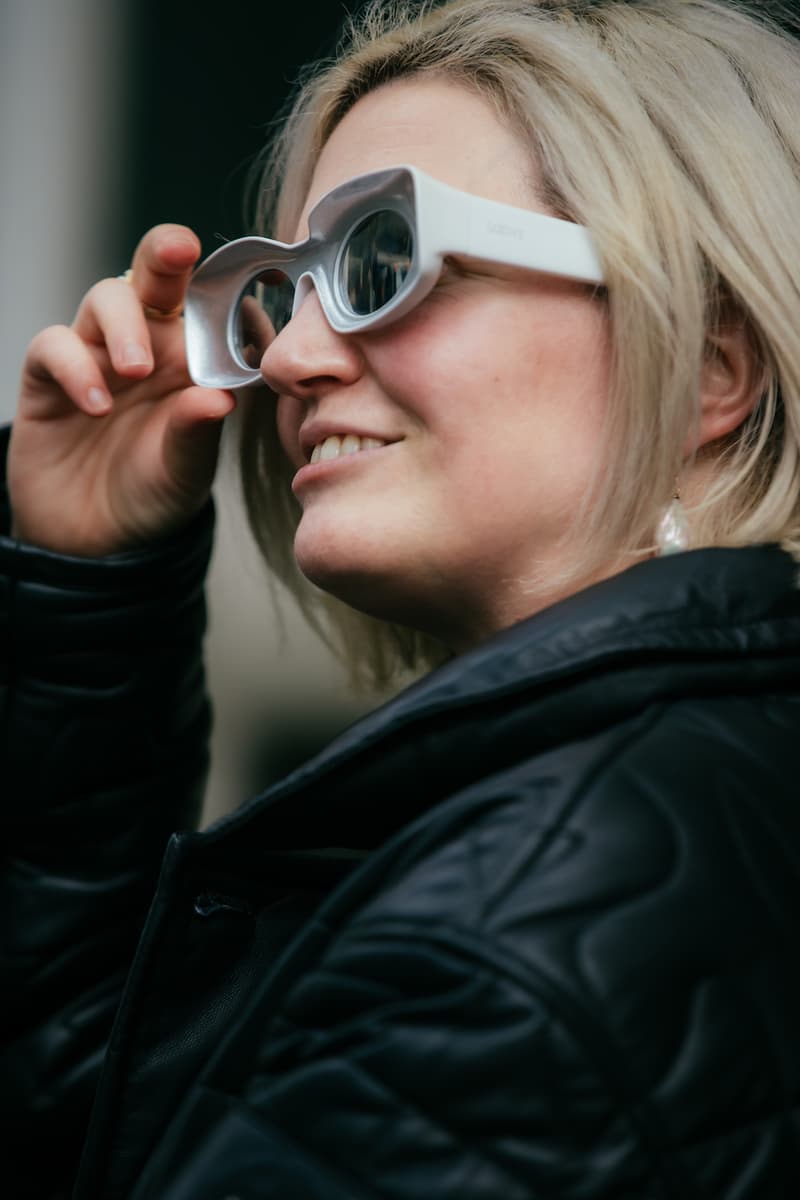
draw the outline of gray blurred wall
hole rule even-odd
[[[90,281],[109,270],[108,255],[117,196],[115,164],[120,150],[124,62],[125,8],[95,0],[3,0],[0,10],[0,249],[3,258],[0,292],[0,412],[6,421],[13,413],[19,368],[26,344],[34,332],[46,324],[70,320],[79,297]]]

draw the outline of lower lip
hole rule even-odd
[[[307,464],[300,468],[294,476],[292,483],[292,491],[297,496],[311,484],[324,481],[354,467],[360,462],[369,461],[379,454],[399,444],[395,442],[348,454]]]

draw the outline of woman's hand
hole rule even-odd
[[[63,553],[97,557],[147,542],[182,524],[203,506],[213,482],[223,418],[235,407],[232,393],[194,387],[187,373],[182,319],[148,318],[143,305],[168,313],[182,304],[191,271],[200,254],[200,242],[187,227],[163,224],[147,232],[135,251],[130,281],[109,278],[93,286],[83,299],[73,325],[48,327],[33,339],[25,359],[20,397],[9,448],[8,481],[12,510],[12,535],[21,540]]]

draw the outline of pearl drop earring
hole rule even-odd
[[[689,540],[688,523],[685,510],[681,502],[678,490],[671,502],[665,509],[659,521],[656,532],[656,543],[659,555],[664,556],[682,552],[688,548]]]

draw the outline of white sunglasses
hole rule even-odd
[[[185,302],[185,331],[189,372],[195,384],[213,388],[236,388],[261,381],[259,365],[265,351],[314,286],[329,324],[340,334],[380,328],[406,313],[429,293],[439,277],[445,256],[455,255],[552,274],[597,285],[602,284],[605,276],[588,229],[564,220],[495,202],[455,189],[410,166],[398,166],[355,177],[324,195],[308,216],[309,238],[291,245],[255,236],[232,241],[211,254],[196,270],[190,282]]]

